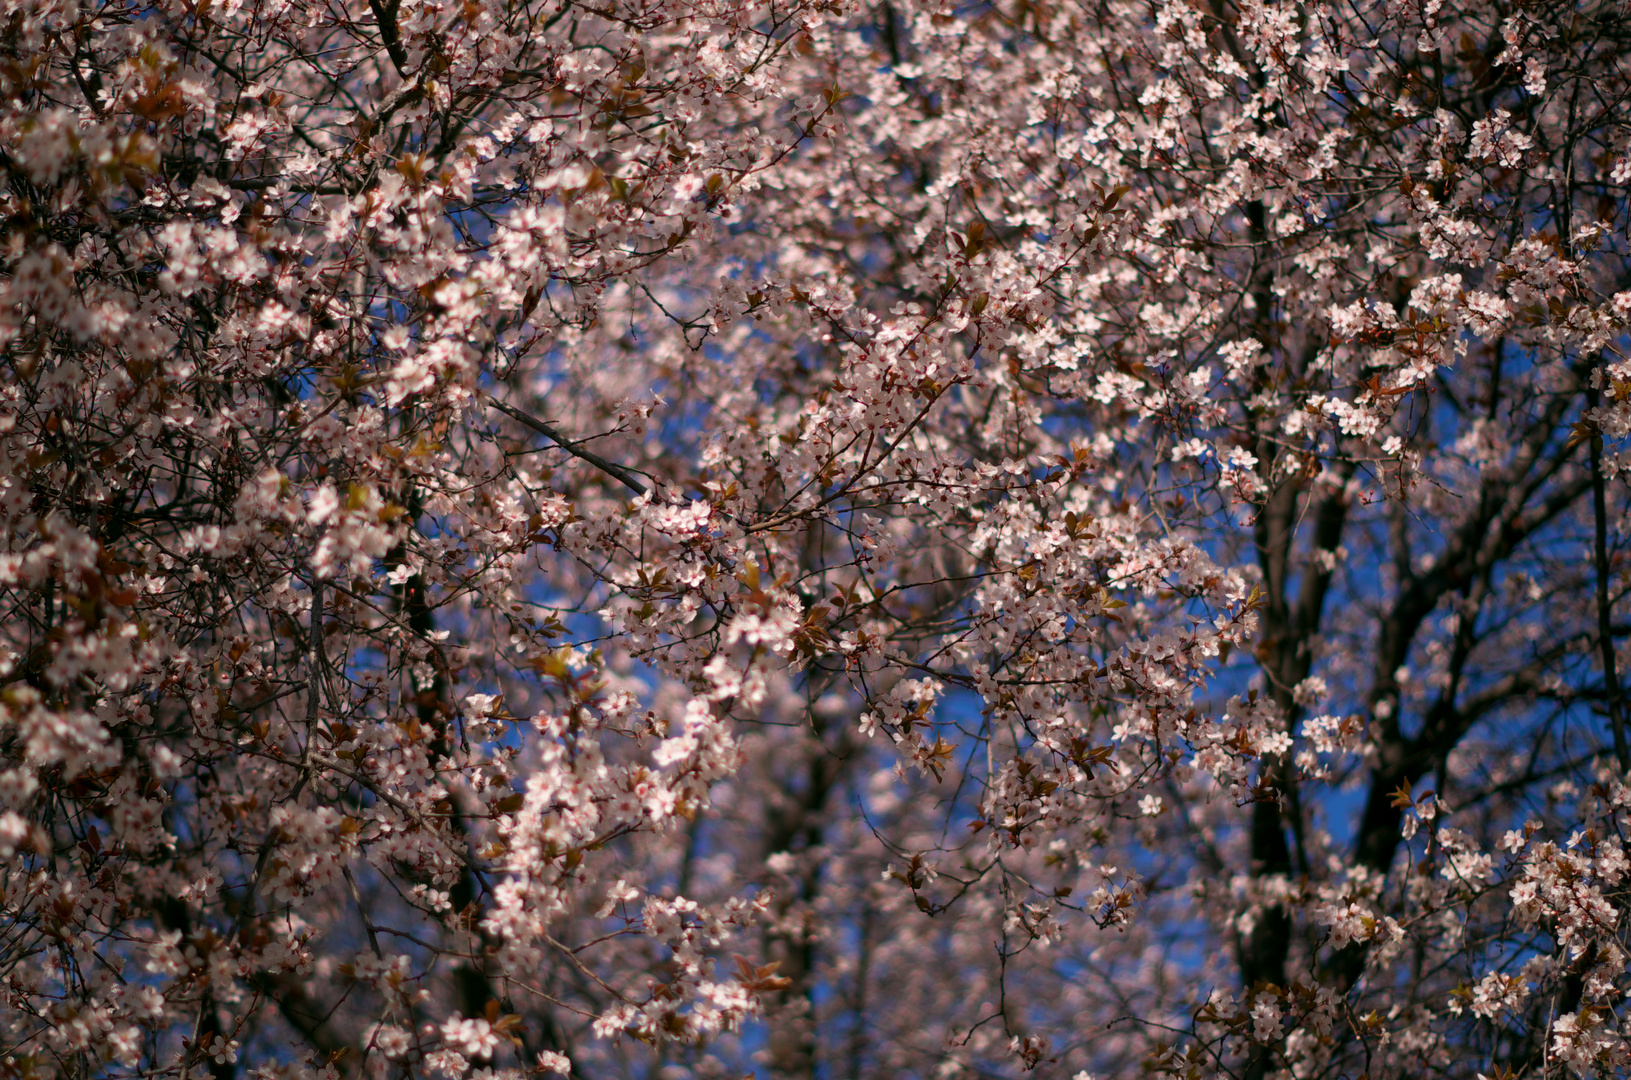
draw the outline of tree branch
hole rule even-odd
[[[1631,771],[1631,750],[1627,744],[1620,683],[1618,678],[1608,589],[1609,573],[1605,484],[1601,465],[1602,435],[1594,431],[1589,438],[1591,474],[1593,494],[1596,603],[1603,671],[1615,753],[1622,774]],[[1598,391],[1594,385],[1588,391],[1588,410],[1598,405]]]
[[[582,460],[613,477],[638,494],[645,495],[649,489],[633,472],[592,452],[579,443],[565,438],[551,425],[535,418],[483,392],[483,397],[495,408],[536,432],[548,438],[569,454]]]

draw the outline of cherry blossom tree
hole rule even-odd
[[[1543,1077],[1626,1075],[1630,802],[1625,444],[1631,433],[1631,17],[1618,0],[1376,0],[1364,4],[1097,0],[17,0],[0,27],[0,599],[0,1076],[209,1078],[830,1077]]]

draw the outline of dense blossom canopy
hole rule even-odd
[[[369,1078],[1077,1077],[1622,1077],[1631,1071],[1631,794],[1624,669],[1630,661],[1631,12],[1612,0],[8,0],[0,38],[0,1077]]]

